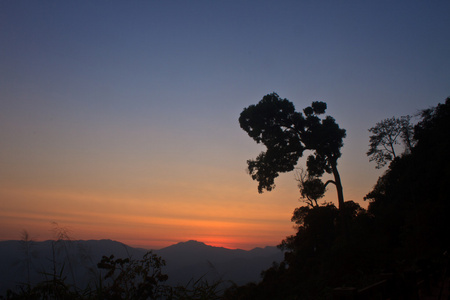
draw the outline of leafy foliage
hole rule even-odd
[[[375,253],[378,249],[372,238],[373,221],[370,215],[356,203],[348,200],[340,210],[332,204],[311,207],[305,206],[295,209],[292,220],[297,225],[297,233],[284,239],[279,247],[286,251],[284,261],[279,264],[275,264],[269,269],[263,272],[263,280],[258,284],[232,288],[229,292],[229,299],[324,299],[331,298],[331,288],[346,284],[361,286],[365,284],[379,268]],[[336,222],[343,217],[347,224],[347,231],[343,232],[340,228],[342,222]],[[372,258],[365,260],[365,255]]]
[[[337,168],[337,160],[341,155],[340,150],[343,145],[343,139],[346,135],[345,130],[340,128],[333,118],[327,115],[323,120],[319,116],[325,113],[327,106],[325,102],[314,102],[303,110],[303,114],[295,111],[295,107],[289,100],[280,98],[275,92],[265,96],[257,105],[251,105],[243,110],[239,119],[241,128],[247,132],[249,136],[257,142],[265,145],[267,150],[261,153],[253,160],[248,160],[248,170],[253,180],[258,181],[258,190],[261,194],[264,190],[271,191],[275,186],[275,179],[281,173],[292,171],[305,150],[311,150],[313,154],[308,157],[307,168],[309,174],[319,180],[325,172],[333,174],[335,180],[331,182],[336,185],[340,207],[344,200],[342,186]]]
[[[165,261],[150,251],[145,254],[142,260],[124,259],[115,259],[113,255],[108,257],[104,256],[98,266],[101,269],[108,270],[104,279],[112,278],[112,284],[102,289],[101,292],[107,299],[157,299],[163,294],[163,290],[159,285],[168,279],[168,276],[162,273],[161,268],[165,265]]]
[[[304,171],[303,168],[299,168],[299,169],[296,173],[296,179],[298,183],[298,186],[300,190],[301,198],[306,204],[312,207],[318,206],[318,200],[324,197],[326,189],[326,185],[320,179],[315,176],[310,175],[309,173]]]

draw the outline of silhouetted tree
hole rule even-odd
[[[410,122],[411,116],[403,116],[399,118],[393,117],[379,122],[373,127],[368,130],[373,134],[370,138],[369,150],[366,155],[370,157],[369,161],[375,161],[377,164],[376,168],[381,168],[385,166],[387,162],[391,161],[397,157],[395,149],[395,145],[400,144],[399,139],[403,142],[406,154],[410,152],[414,144],[413,133],[413,127]]]
[[[274,265],[263,273],[263,279],[258,285],[248,285],[228,292],[234,292],[228,299],[330,299],[331,287],[336,287],[346,283],[355,286],[365,285],[367,278],[379,270],[378,261],[374,256],[378,249],[375,242],[371,242],[371,234],[372,220],[365,210],[353,201],[346,201],[341,209],[337,209],[335,205],[329,204],[311,207],[305,206],[295,209],[292,220],[297,226],[297,232],[283,240],[279,247],[286,251],[284,261]],[[339,219],[345,218],[348,224],[349,234],[339,231]]]
[[[366,195],[365,200],[370,200],[369,211],[377,218],[380,232],[386,237],[387,247],[407,249],[402,255],[413,258],[422,255],[441,253],[450,248],[448,237],[450,233],[450,223],[447,218],[450,213],[450,203],[447,190],[450,183],[450,164],[448,158],[450,151],[450,98],[447,98],[445,104],[440,104],[436,107],[422,111],[421,120],[414,128],[414,137],[415,143],[411,149],[410,153],[397,157],[391,162],[387,171],[378,180],[372,191]]]
[[[323,197],[326,190],[326,186],[319,178],[312,176],[307,172],[300,168],[299,172],[297,172],[296,180],[298,181],[298,185],[301,194],[301,198],[308,206],[313,207],[318,207],[318,200]]]
[[[335,227],[338,214],[337,208],[332,204],[327,204],[323,206],[311,207],[300,207],[295,209],[291,221],[297,225],[297,234],[284,239],[280,246],[282,249],[289,250],[293,252],[304,251],[302,255],[312,254],[313,252],[322,251],[330,246],[333,241],[336,231]]]
[[[150,251],[148,251],[141,260],[129,259],[130,258],[123,259],[119,258],[115,259],[113,255],[109,256],[103,256],[102,260],[98,264],[98,268],[107,270],[104,280],[112,279],[112,284],[103,288],[102,293],[106,299],[156,299],[161,297],[165,289],[160,284],[167,280],[168,276],[162,273],[162,267],[165,266],[165,261],[160,257]]]
[[[303,110],[303,114],[295,111],[295,107],[289,100],[280,98],[276,93],[266,95],[257,105],[251,105],[243,110],[239,119],[240,126],[258,143],[263,143],[268,150],[259,154],[255,160],[248,160],[248,170],[252,178],[258,181],[258,190],[261,194],[264,190],[271,191],[275,186],[274,180],[280,173],[292,171],[305,150],[313,151],[307,160],[307,172],[317,180],[326,172],[334,175],[334,180],[329,180],[324,186],[332,182],[336,187],[338,197],[339,207],[343,206],[344,200],[342,184],[337,167],[337,160],[341,155],[340,150],[343,145],[343,139],[346,135],[345,129],[341,129],[332,117],[328,116],[322,119],[319,116],[325,113],[327,106],[325,102],[314,102]]]
[[[296,234],[286,237],[279,247],[285,250],[285,260],[263,272],[262,282],[228,290],[227,299],[330,299],[332,287],[351,286],[358,289],[381,281],[387,273],[393,274],[388,296],[397,299],[412,299],[412,292],[418,292],[409,281],[412,274],[422,274],[426,280],[443,277],[448,261],[442,254],[450,248],[450,203],[448,193],[450,182],[450,161],[448,157],[450,150],[450,97],[445,103],[422,112],[421,120],[414,128],[413,140],[410,126],[408,133],[411,144],[404,144],[409,150],[402,154],[392,158],[387,170],[378,180],[374,188],[364,199],[370,200],[369,209],[365,210],[353,201],[345,201],[338,210],[333,204],[316,205],[313,199],[309,205],[295,209],[292,220],[297,226]],[[313,173],[303,173],[303,183],[314,177],[314,168],[307,168]],[[268,119],[263,119],[259,124],[276,123]],[[257,138],[261,136],[261,132],[250,132]],[[341,226],[345,226],[346,230],[340,230]],[[276,135],[276,130],[271,131]],[[262,133],[267,135],[269,131]]]

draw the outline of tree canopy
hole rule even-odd
[[[334,180],[327,181],[324,185],[332,183],[336,186],[340,208],[344,201],[342,185],[337,167],[337,161],[341,154],[340,150],[343,145],[343,139],[346,135],[345,129],[341,129],[331,116],[320,117],[327,109],[326,103],[318,101],[314,102],[303,110],[303,113],[296,111],[293,103],[286,99],[282,99],[277,93],[267,94],[257,105],[251,105],[243,110],[240,116],[239,121],[241,128],[247,132],[249,136],[257,142],[265,145],[267,150],[261,153],[253,160],[248,160],[248,170],[252,178],[258,182],[258,190],[261,194],[264,190],[271,191],[275,186],[275,179],[281,173],[292,171],[305,150],[309,150],[313,153],[307,158],[307,171],[311,179],[320,179],[325,172],[333,174]]]
[[[410,122],[411,116],[403,116],[399,118],[395,117],[389,118],[377,123],[376,125],[368,130],[373,134],[370,137],[369,151],[366,154],[370,157],[370,161],[375,161],[377,164],[376,168],[380,169],[397,157],[395,146],[403,142],[405,149],[404,153],[409,153],[414,145],[413,132],[413,127]]]

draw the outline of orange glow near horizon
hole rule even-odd
[[[385,169],[377,169],[366,155],[370,136],[368,130],[381,120],[394,116],[416,115],[419,111],[435,106],[448,96],[450,71],[448,48],[443,41],[449,40],[449,1],[392,1],[392,10],[373,0],[360,5],[330,1],[330,6],[314,1],[268,1],[256,9],[252,1],[180,1],[175,5],[169,1],[108,1],[106,10],[104,1],[1,1],[0,101],[2,112],[0,119],[0,240],[19,239],[25,229],[34,240],[53,239],[52,221],[69,230],[73,239],[112,239],[134,246],[157,249],[191,239],[217,246],[246,249],[279,244],[285,237],[295,233],[291,219],[294,209],[302,205],[294,172],[283,173],[275,179],[276,189],[258,195],[257,184],[248,174],[246,162],[265,150],[265,145],[254,141],[240,126],[239,117],[243,109],[259,102],[266,94],[274,92],[292,102],[298,113],[315,101],[327,102],[326,115],[332,117],[347,133],[338,163],[345,198],[367,207],[364,196],[371,191]],[[329,185],[323,201],[337,203],[335,188]],[[261,15],[272,15],[281,22],[261,22]],[[306,167],[307,150],[299,160],[298,167]],[[281,47],[265,47],[268,40]]]
[[[1,238],[18,240],[25,229],[35,241],[46,240],[55,238],[53,222],[67,230],[72,240],[109,239],[119,241],[131,246],[150,249],[158,249],[189,240],[196,240],[212,246],[249,250],[253,248],[279,244],[283,238],[293,233],[292,225],[289,221],[292,210],[269,197],[258,195],[254,190],[243,196],[251,198],[246,201],[234,200],[223,201],[208,198],[203,200],[198,197],[193,201],[166,200],[164,195],[159,196],[165,200],[155,201],[153,195],[151,199],[132,197],[128,200],[122,198],[105,195],[86,194],[78,195],[72,192],[60,192],[35,189],[0,189],[1,198],[9,200],[3,202],[0,218],[4,224],[0,230]]]

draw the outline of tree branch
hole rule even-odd
[[[329,184],[331,183],[335,185],[336,187],[336,182],[332,180],[328,180],[325,184],[325,187]]]

